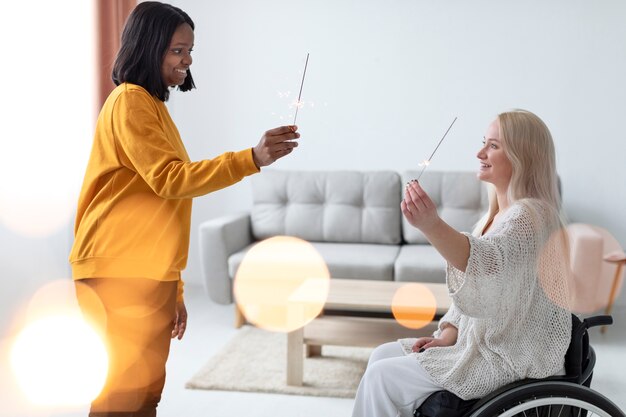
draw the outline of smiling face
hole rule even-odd
[[[480,161],[480,167],[478,177],[480,180],[492,183],[498,188],[502,190],[506,190],[510,182],[512,174],[512,164],[506,155],[502,146],[499,121],[497,119],[491,123],[484,137],[483,146],[478,153],[477,156]]]
[[[187,77],[189,67],[192,63],[192,59],[191,54],[194,43],[194,34],[193,30],[189,24],[183,22],[176,30],[173,35],[168,48],[163,59],[161,70],[161,74],[163,81],[168,87],[173,86],[182,85]]]

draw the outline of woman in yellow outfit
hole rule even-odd
[[[78,204],[74,244],[69,258],[82,310],[102,329],[109,352],[109,372],[104,389],[91,406],[90,416],[155,416],[165,379],[165,368],[171,337],[181,339],[185,331],[187,319],[180,273],[187,261],[192,198],[229,186],[291,152],[300,136],[295,126],[283,126],[267,131],[255,147],[237,152],[228,152],[214,159],[191,162],[165,104],[172,86],[186,92],[195,87],[189,68],[194,40],[194,23],[185,12],[173,6],[157,2],[142,2],[131,13],[123,31],[120,50],[114,64],[113,79],[117,86],[106,100],[98,118],[92,150]]]

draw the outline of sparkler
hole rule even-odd
[[[308,65],[309,53],[307,53],[307,55],[303,73],[298,98],[295,104],[295,113],[293,123],[295,126],[298,113],[298,108],[302,107],[301,96],[305,77],[306,73],[307,65]]]
[[[427,167],[429,166],[434,155],[437,150],[446,136],[457,119],[457,117],[456,116],[448,128],[432,153],[428,159],[423,161],[418,165],[423,167],[421,171],[416,180],[419,181],[419,180],[426,168]]]

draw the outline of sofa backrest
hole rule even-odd
[[[420,178],[420,183],[437,206],[440,217],[447,223],[458,231],[471,232],[477,222],[488,209],[488,201],[487,188],[476,176],[476,172],[472,171],[459,172],[445,171],[432,171],[426,170]],[[409,224],[402,215],[402,231],[404,241],[411,244],[424,244],[428,242],[424,235],[417,229]],[[419,176],[420,170],[402,172],[402,178],[403,184]],[[404,193],[404,187],[401,192]]]
[[[401,196],[401,182],[399,173],[388,171],[298,171],[264,170],[259,174],[251,177],[253,196],[253,204],[251,216],[252,235],[258,240],[278,235],[286,235],[298,237],[309,241],[328,242],[390,244],[398,244],[402,241],[400,204]]]

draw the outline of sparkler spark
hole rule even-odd
[[[289,108],[296,108],[296,111],[301,108],[304,107],[305,103],[306,102],[302,101],[294,100],[291,104],[290,102]],[[294,119],[294,123],[295,125],[295,121]]]
[[[428,159],[423,161],[418,165],[423,167],[421,171],[416,180],[417,180],[418,182],[426,168],[427,167],[429,166],[434,155],[437,150],[446,136],[457,119],[457,117],[456,116],[440,140],[432,153]]]
[[[303,104],[301,100],[302,91],[306,73],[309,57],[309,53],[307,53],[307,55],[306,59],[303,73],[298,98],[295,102],[295,107],[296,109],[293,122],[293,126],[294,124],[295,126],[298,113],[298,109],[303,106],[301,105]]]

